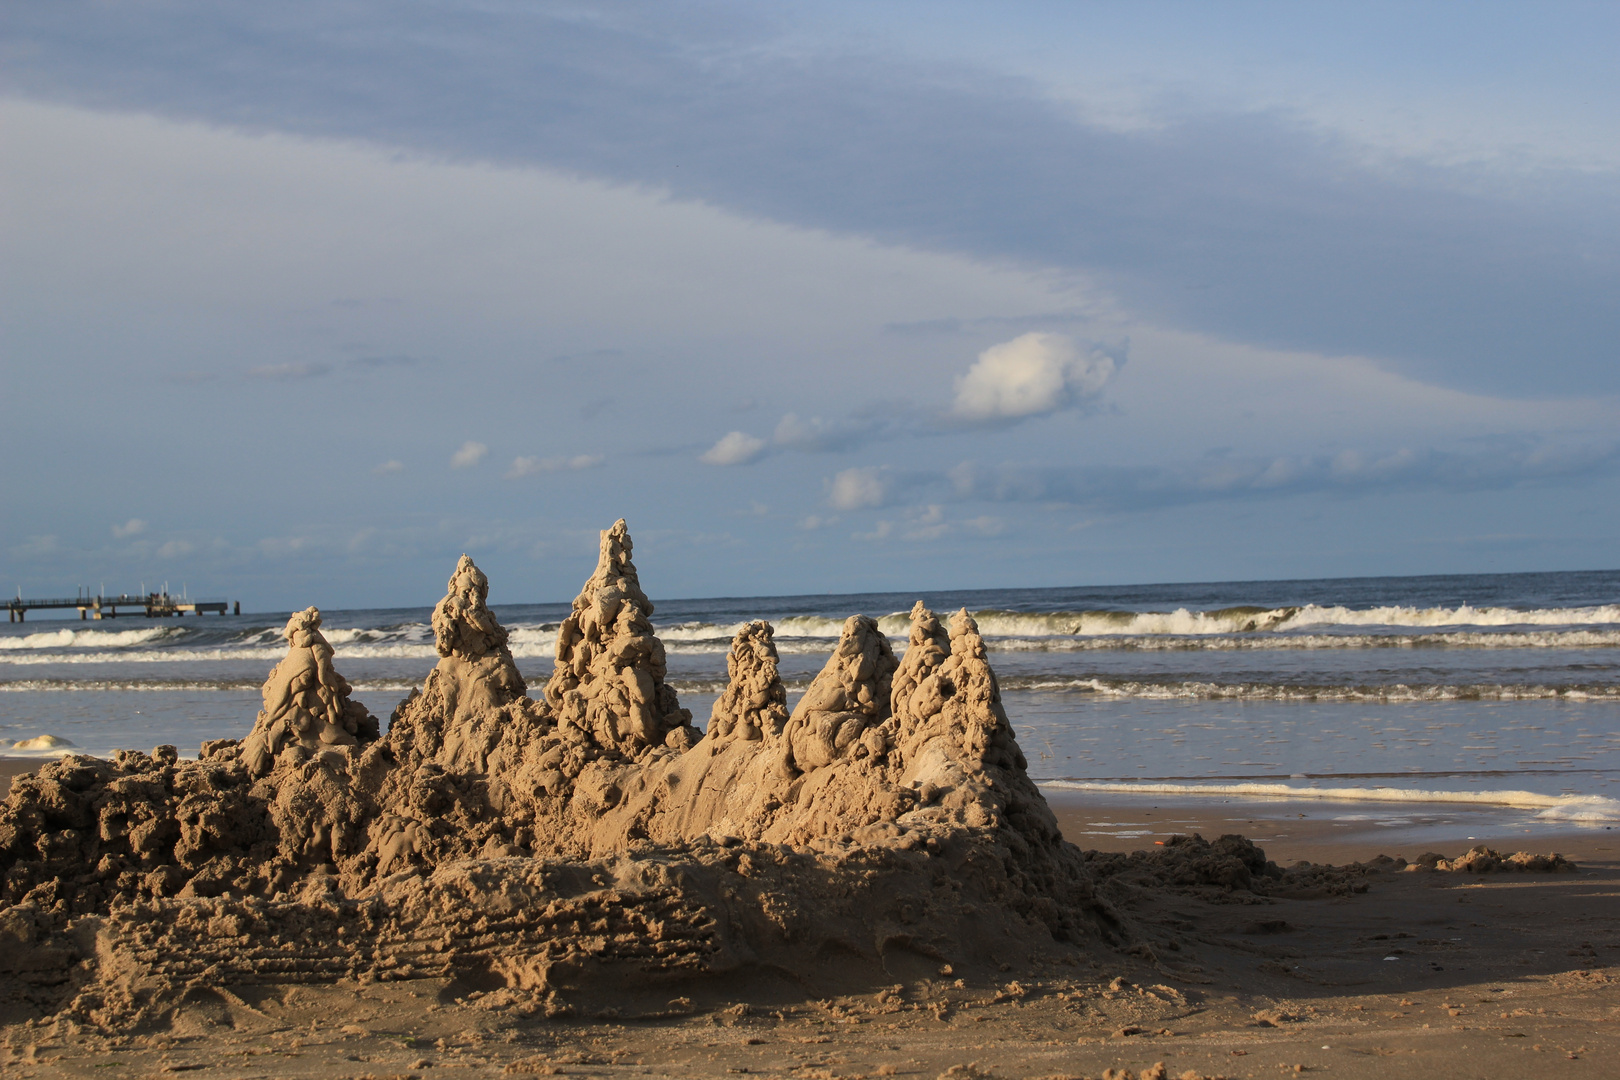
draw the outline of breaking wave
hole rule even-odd
[[[0,637],[0,651],[15,652],[31,650],[51,650],[89,648],[102,649],[132,647],[182,635],[186,632],[182,627],[167,625],[119,631],[80,629],[65,629],[37,632],[14,637]]]
[[[1400,703],[1405,702],[1562,700],[1576,702],[1620,702],[1620,684],[1588,684],[1571,686],[1532,684],[1336,685],[1332,684],[1238,683],[1227,684],[1195,680],[1155,681],[1087,677],[1013,676],[999,680],[1003,690],[1046,692],[1072,691],[1096,694],[1103,697],[1163,700],[1227,700]]]
[[[1549,608],[1380,606],[1366,609],[1310,604],[1272,608],[1237,606],[1209,610],[1020,612],[993,608],[974,612],[990,649],[1005,652],[1216,650],[1596,648],[1620,647],[1620,604]],[[227,629],[203,622],[122,629],[61,628],[0,637],[0,665],[276,661],[286,651],[279,626]],[[430,623],[412,620],[379,627],[345,627],[340,613],[333,613],[323,631],[341,659],[430,660],[436,658]],[[772,619],[780,653],[809,654],[826,651],[839,635],[845,619],[816,614],[792,614]],[[678,654],[723,653],[744,622],[687,621],[657,626],[668,651]],[[510,624],[509,647],[519,660],[549,660],[554,654],[559,623],[548,621]],[[904,647],[910,619],[904,611],[880,615],[878,624],[900,650]]]

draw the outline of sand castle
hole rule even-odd
[[[0,994],[91,1025],[161,1017],[198,985],[446,976],[474,979],[522,1010],[634,1010],[640,997],[663,1003],[676,982],[722,976],[741,994],[752,980],[789,981],[807,993],[880,984],[921,972],[1000,972],[1126,945],[1142,934],[1097,891],[1098,873],[1130,870],[1180,885],[1254,888],[1277,871],[1245,840],[1186,844],[1147,863],[1095,864],[1062,837],[1017,745],[976,623],[965,610],[942,622],[918,602],[901,660],[871,617],[850,616],[829,660],[789,715],[769,623],[740,628],[727,657],[729,682],[700,733],[669,683],[623,520],[602,534],[599,561],[558,634],[555,670],[539,700],[530,696],[488,602],[489,580],[463,555],[431,617],[439,663],[392,715],[385,734],[336,671],[314,607],[291,618],[287,654],[264,683],[264,708],[246,739],[208,742],[197,761],[180,761],[172,746],[100,760],[74,755],[18,779],[0,810],[0,935],[17,946],[0,957]]]

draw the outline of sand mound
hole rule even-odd
[[[172,746],[100,760],[74,755],[16,780],[0,811],[0,935],[17,946],[0,959],[0,995],[100,1025],[163,1015],[194,988],[239,983],[454,976],[534,1010],[637,1009],[638,994],[667,1003],[671,982],[722,975],[740,987],[757,978],[824,993],[939,971],[999,973],[1130,940],[1133,932],[1093,886],[1099,878],[1149,888],[1261,889],[1271,870],[1258,850],[1230,838],[1180,845],[1157,864],[1093,864],[1060,837],[1053,815],[1028,775],[974,619],[959,611],[946,626],[920,603],[913,609],[908,649],[900,662],[873,618],[851,616],[828,662],[789,716],[769,624],[753,622],[739,630],[728,657],[729,683],[701,734],[665,679],[665,662],[623,520],[602,534],[599,562],[559,633],[556,668],[540,701],[530,698],[488,602],[488,579],[463,555],[433,616],[438,665],[394,712],[385,735],[336,670],[313,607],[287,624],[288,653],[264,683],[264,708],[247,738],[207,743],[199,761],[180,761]]]
[[[1524,852],[1502,855],[1485,845],[1478,845],[1456,858],[1448,859],[1437,853],[1426,853],[1410,864],[1403,864],[1397,868],[1409,871],[1431,871],[1484,874],[1489,873],[1574,873],[1579,869],[1575,863],[1556,853],[1543,855]]]

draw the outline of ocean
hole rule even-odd
[[[1036,778],[1047,790],[1187,799],[1313,799],[1343,806],[1485,807],[1538,822],[1603,827],[1620,823],[1620,571],[675,600],[656,600],[655,624],[668,650],[671,681],[701,727],[724,683],[726,647],[738,624],[761,617],[774,623],[791,705],[823,663],[848,614],[872,614],[902,652],[911,603],[920,598],[941,614],[964,606],[978,617],[1013,725]],[[281,612],[152,620],[46,620],[8,625],[0,639],[0,755],[61,753],[38,745],[46,735],[91,755],[170,743],[193,755],[202,740],[243,735],[252,727],[264,675],[283,654]],[[359,698],[382,720],[435,663],[428,608],[324,611],[324,630]],[[536,697],[551,670],[556,630],[567,604],[496,604],[515,656]]]

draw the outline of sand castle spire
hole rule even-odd
[[[1020,773],[1027,767],[1001,703],[998,681],[988,661],[986,647],[973,617],[963,608],[949,618],[949,655],[926,672],[907,697],[897,739],[901,759],[912,760],[927,741],[942,738],[958,749],[966,764],[978,770],[990,765]],[[931,635],[929,648],[937,648],[938,634]]]
[[[684,750],[697,742],[701,734],[691,724],[691,712],[680,707],[674,689],[666,684],[666,653],[650,622],[653,606],[642,590],[631,557],[633,545],[624,519],[601,534],[598,564],[558,631],[555,670],[545,689],[545,697],[560,723],[589,733],[599,744],[634,756],[651,747],[666,746]]]
[[[744,625],[735,636],[727,656],[728,684],[714,704],[706,735],[707,739],[714,742],[730,738],[754,741],[781,734],[788,717],[785,688],[778,671],[778,658],[771,623],[756,621]]]
[[[846,620],[834,651],[793,711],[785,730],[784,765],[803,772],[822,767],[851,751],[869,730],[884,722],[890,714],[891,683],[897,664],[890,644],[873,617],[854,614]],[[868,739],[867,752],[882,752],[881,736],[874,735],[876,743]]]
[[[432,619],[436,648],[441,658],[459,654],[471,660],[502,650],[507,645],[507,633],[487,608],[488,579],[467,554],[462,554],[447,586],[447,593],[434,608]]]
[[[908,647],[893,677],[891,699],[892,715],[901,726],[917,714],[911,705],[911,698],[921,683],[945,662],[951,651],[950,636],[935,614],[919,599],[911,609]]]
[[[507,645],[507,632],[487,606],[488,579],[464,553],[447,583],[446,594],[433,609],[432,624],[440,660],[423,685],[395,709],[387,736],[400,761],[431,762],[450,771],[482,774],[491,771],[491,757],[504,740],[515,753],[508,729],[515,726],[530,734],[546,726],[543,708],[525,696],[527,688]]]
[[[260,777],[271,771],[279,754],[294,744],[312,752],[328,746],[350,746],[378,739],[379,723],[361,703],[350,700],[351,685],[337,673],[332,663],[333,649],[319,630],[322,620],[319,610],[313,606],[292,615],[283,631],[289,652],[270,672],[262,688],[263,705],[252,732],[242,744],[241,758],[251,777]]]

